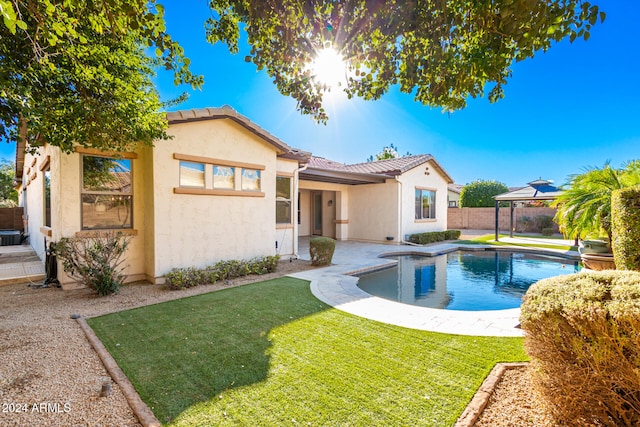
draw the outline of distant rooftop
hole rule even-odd
[[[539,179],[528,183],[528,186],[516,189],[493,197],[497,201],[517,201],[540,200],[553,200],[559,196],[563,191],[552,185],[551,185],[553,181]]]

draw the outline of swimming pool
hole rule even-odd
[[[418,306],[451,310],[479,311],[517,308],[530,285],[541,279],[579,271],[580,267],[577,261],[554,256],[529,253],[505,251],[483,251],[477,252],[458,251],[431,257],[411,255],[394,256],[398,261],[397,266],[359,276],[358,287],[372,295],[399,302]]]

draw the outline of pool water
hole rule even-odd
[[[493,251],[472,252],[459,251],[433,257],[417,256],[397,256],[398,266],[361,275],[357,286],[368,293],[383,298],[413,305],[440,309],[478,311],[516,308],[520,306],[522,298],[531,284],[548,277],[574,273],[580,270],[579,262],[559,257],[519,252]]]

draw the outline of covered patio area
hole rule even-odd
[[[501,202],[509,202],[510,206],[510,219],[509,236],[513,239],[514,223],[514,214],[515,202],[548,201],[555,200],[563,191],[552,185],[552,181],[539,179],[528,183],[528,186],[509,192],[494,196],[495,204],[495,241],[499,241],[499,211]]]

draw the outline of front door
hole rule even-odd
[[[322,192],[314,192],[312,196],[313,204],[312,202],[313,206],[312,235],[322,235]]]

